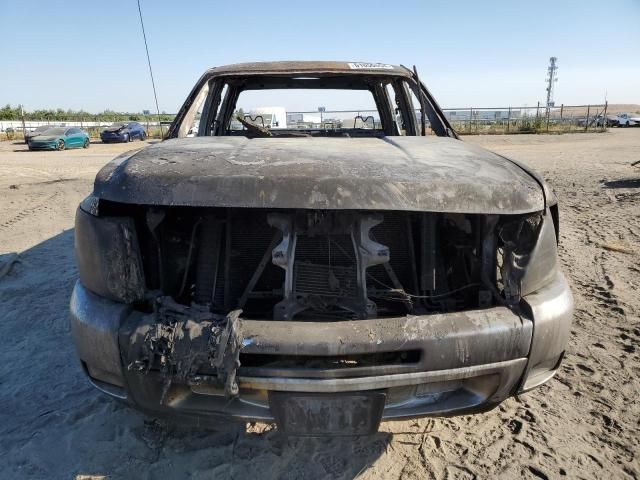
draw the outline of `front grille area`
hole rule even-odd
[[[417,364],[421,357],[421,350],[402,350],[391,352],[381,352],[345,355],[322,356],[285,355],[240,353],[240,362],[245,369],[253,367],[288,369],[347,369],[367,367],[378,367]]]
[[[322,234],[313,236],[307,235],[298,235],[295,251],[296,261],[303,262],[314,262],[325,265],[342,266],[348,267],[353,265],[355,260],[354,244],[350,235],[344,234]]]
[[[126,214],[135,216],[145,273],[146,286],[149,291],[158,291],[185,305],[206,305],[212,312],[224,314],[240,308],[244,318],[280,320],[317,321],[373,318],[465,310],[492,306],[494,300],[487,281],[496,283],[496,244],[490,240],[484,215],[446,214],[381,211],[336,211],[280,210],[126,206]],[[117,204],[102,206],[108,214],[121,214]]]
[[[298,260],[295,264],[294,269],[294,287],[297,294],[315,295],[321,297],[351,297],[353,298],[357,296],[357,274],[355,266],[339,266],[327,264],[315,264],[305,261]]]

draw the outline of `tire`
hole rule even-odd
[[[141,142],[142,141],[145,141],[146,139],[146,132],[143,131],[140,137]]]
[[[86,138],[83,144],[83,148],[85,149],[89,148],[90,144],[90,140],[87,138]]]
[[[65,143],[62,139],[58,141],[57,148],[58,151],[61,151],[65,149]]]
[[[124,138],[124,142],[127,143],[132,141],[131,135],[129,134],[125,134]]]

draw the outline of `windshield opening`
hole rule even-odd
[[[41,134],[44,135],[63,135],[66,129],[67,128],[51,128],[46,130]]]
[[[294,75],[265,74],[204,78],[193,91],[171,127],[169,137],[231,136],[262,137],[297,137],[320,136],[354,137],[411,136],[421,135],[421,101],[417,98],[421,87],[411,79],[388,75],[342,74]],[[436,104],[424,92],[425,122],[425,133],[446,136],[454,135]]]

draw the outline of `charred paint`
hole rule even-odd
[[[525,213],[544,210],[544,195],[538,181],[516,164],[486,150],[449,138],[397,137],[391,142],[375,138],[283,138],[249,139],[237,137],[202,137],[167,141],[115,160],[103,168],[96,178],[94,194],[110,201],[139,204],[263,208],[364,209],[496,214],[501,213]]]

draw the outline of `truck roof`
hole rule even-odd
[[[412,74],[405,66],[380,63],[335,61],[276,61],[274,62],[261,62],[241,63],[210,68],[207,72],[208,75],[229,75],[274,74],[293,74],[297,73],[306,74],[324,74],[341,73],[348,74],[387,75],[400,76],[410,78]]]

